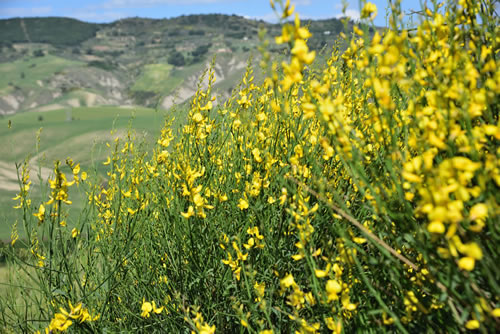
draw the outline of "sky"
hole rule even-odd
[[[16,17],[34,17],[59,16],[76,18],[83,21],[105,23],[128,17],[165,18],[177,17],[181,15],[218,13],[223,14],[235,14],[254,19],[260,19],[270,22],[276,22],[276,15],[272,10],[268,0],[84,0],[0,0],[0,19]],[[291,0],[291,3],[296,5],[296,10],[301,18],[322,19],[342,16],[342,0]],[[387,26],[386,11],[388,0],[369,0],[378,7],[378,14],[375,20],[377,26]],[[348,1],[347,15],[354,19],[359,18],[359,0]],[[408,12],[412,10],[418,10],[420,6],[420,0],[402,0],[403,10]]]

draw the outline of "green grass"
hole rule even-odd
[[[181,68],[175,68],[169,64],[150,64],[145,66],[141,75],[131,88],[132,91],[141,91],[152,92],[166,96],[172,93],[183,84],[184,80],[195,74],[203,68],[203,63],[199,63],[197,64],[188,65]]]
[[[169,82],[169,78],[171,70],[173,66],[168,64],[150,64],[144,66],[143,71],[141,75],[132,87],[132,90],[137,91],[151,91],[156,93],[160,93],[165,91],[165,84]]]
[[[40,88],[37,82],[39,80],[45,80],[58,72],[60,72],[68,68],[80,67],[86,65],[82,62],[74,61],[51,55],[47,55],[42,57],[23,58],[9,63],[4,63],[0,64],[0,94],[7,93],[12,88],[8,88],[14,85],[23,88]],[[22,73],[24,73],[24,78],[22,77]]]
[[[138,138],[143,138],[148,145],[154,143],[164,122],[165,112],[141,107],[130,109],[115,107],[82,107],[40,113],[30,112],[17,114],[0,120],[0,149],[0,162],[10,165],[11,177],[15,169],[15,163],[21,163],[29,155],[31,159],[33,171],[31,173],[32,180],[37,180],[37,161],[44,170],[44,179],[47,172],[53,168],[53,160],[59,160],[64,161],[68,156],[81,165],[83,170],[96,169],[100,175],[103,168],[102,164],[111,150],[105,143],[111,143],[118,136],[123,137],[129,127],[135,130]],[[19,212],[11,207],[16,204],[12,200],[18,190],[7,190],[0,187],[0,240],[10,240],[10,227],[18,217]],[[80,200],[75,200],[72,209],[76,214],[84,203]],[[34,182],[32,188],[35,199],[41,191],[38,182]],[[36,132],[42,127],[38,154],[36,150]],[[75,187],[70,195],[78,198],[83,197]],[[183,121],[182,115],[176,115],[176,127]],[[9,182],[14,183],[18,181],[14,178],[9,178]],[[113,129],[117,131],[113,135],[109,132]],[[12,128],[7,128],[10,120]],[[68,117],[73,121],[67,121]]]
[[[88,151],[94,139],[99,139],[104,133],[112,130],[113,126],[117,129],[124,129],[128,127],[130,119],[134,117],[132,126],[137,132],[146,131],[159,131],[164,116],[162,112],[156,112],[151,109],[139,107],[131,109],[116,107],[82,107],[76,108],[59,110],[40,113],[23,113],[12,116],[1,121],[0,140],[7,145],[0,146],[0,154],[6,161],[20,161],[28,154],[35,154],[35,133],[38,129],[43,128],[41,135],[40,152],[50,152],[46,159],[51,159],[74,154],[81,155],[80,150]],[[77,146],[71,147],[69,141],[74,141],[81,136],[86,136],[90,140],[81,140],[83,143],[70,143]],[[9,121],[13,124],[11,129],[6,129]],[[70,117],[73,121],[67,121]]]

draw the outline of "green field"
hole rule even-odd
[[[164,85],[169,82],[169,77],[173,66],[168,64],[149,64],[144,67],[143,72],[133,86],[131,90],[144,91],[150,91],[159,93],[164,91]]]
[[[40,167],[42,177],[45,182],[52,169],[54,160],[64,160],[70,156],[76,163],[81,164],[83,170],[95,170],[100,174],[103,168],[102,163],[112,149],[107,147],[106,142],[111,144],[115,137],[125,137],[128,128],[134,129],[137,138],[143,138],[146,144],[151,144],[156,139],[163,124],[166,112],[140,107],[128,109],[117,107],[78,108],[58,110],[41,113],[22,113],[0,119],[0,140],[3,144],[0,149],[0,240],[8,240],[10,236],[10,227],[17,218],[18,212],[11,207],[15,204],[12,199],[18,191],[15,187],[17,183],[15,163],[22,163],[28,156],[30,160],[33,197],[37,197],[41,190],[37,175]],[[74,213],[81,207],[81,201],[74,201]],[[40,143],[37,151],[37,133],[41,128]],[[79,190],[75,187],[72,195],[78,197]],[[182,117],[177,116],[177,125],[182,121]],[[11,128],[7,127],[10,121]]]
[[[0,93],[3,94],[7,93],[14,87],[37,89],[41,88],[38,82],[40,80],[45,80],[51,77],[55,74],[69,68],[84,66],[84,63],[70,60],[51,55],[47,55],[43,57],[33,57],[20,59],[13,62],[0,64]]]

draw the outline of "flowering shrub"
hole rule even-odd
[[[185,126],[176,133],[168,119],[153,150],[141,149],[130,132],[125,140],[117,140],[107,162],[107,184],[101,184],[68,159],[72,176],[65,176],[57,162],[48,200],[38,205],[29,197],[29,175],[24,167],[18,201],[32,256],[28,262],[11,257],[39,289],[33,295],[22,295],[28,306],[22,310],[7,300],[2,301],[4,328],[31,330],[47,328],[80,331],[137,331],[180,332],[186,327],[196,333],[248,331],[252,333],[388,331],[407,332],[454,332],[478,329],[490,333],[500,328],[499,249],[500,126],[498,117],[500,73],[497,63],[500,27],[493,1],[459,0],[423,9],[421,22],[415,29],[407,30],[399,20],[399,6],[393,6],[389,29],[369,35],[369,28],[378,8],[367,2],[347,49],[341,54],[335,49],[324,65],[306,45],[310,34],[297,15],[292,23],[284,23],[282,33],[275,42],[289,45],[290,57],[281,64],[273,63],[263,46],[262,65],[270,73],[261,84],[255,82],[251,63],[236,92],[226,101],[214,107],[213,85],[216,79],[213,70],[208,71],[208,88],[200,87],[193,98]],[[85,190],[88,202],[72,232],[64,225],[69,185]],[[289,2],[271,3],[284,20],[294,14]],[[76,300],[80,311],[56,313],[60,306]]]

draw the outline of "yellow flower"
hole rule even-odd
[[[465,325],[466,328],[470,330],[474,330],[479,328],[480,326],[479,321],[477,320],[469,320]]]
[[[495,308],[495,309],[491,311],[491,314],[493,317],[500,318],[500,308]]]
[[[75,228],[73,228],[71,233],[72,237],[72,238],[76,238],[79,234],[79,231]]]
[[[239,204],[237,205],[240,209],[241,210],[245,210],[249,208],[249,204],[247,200],[243,198],[242,198],[239,200]]]
[[[372,20],[376,17],[377,13],[377,9],[376,5],[370,2],[367,2],[363,8],[361,12],[361,19],[368,18]]]
[[[316,107],[314,104],[310,103],[305,103],[301,105],[304,113],[304,118],[306,119],[310,119],[314,117],[316,109]]]
[[[150,302],[146,302],[144,298],[143,299],[143,303],[141,307],[142,313],[141,312],[141,317],[146,318],[150,317],[150,314],[153,310],[153,306]]]
[[[482,250],[481,249],[477,243],[473,242],[472,242],[464,245],[462,250],[459,250],[463,253],[475,259],[476,260],[481,260],[483,256]]]
[[[295,5],[290,6],[290,0],[287,0],[285,7],[283,11],[282,18],[285,19],[293,14],[295,7]]]
[[[313,292],[309,292],[305,294],[305,299],[308,304],[312,306],[316,305],[316,301],[312,293]]]
[[[330,329],[334,334],[338,334],[342,333],[342,323],[340,320],[336,321],[331,317],[327,317],[325,320],[325,322],[329,330]]]
[[[475,265],[475,259],[471,257],[467,256],[468,257],[463,257],[458,260],[458,264],[459,268],[460,268],[467,271],[471,271],[474,269]]]
[[[316,277],[321,278],[323,278],[327,276],[331,268],[331,264],[329,263],[328,262],[327,267],[326,266],[325,270],[315,269],[315,273]]]
[[[274,334],[274,331],[272,330],[267,330],[269,329],[265,330],[259,331],[259,334]]]
[[[77,320],[81,323],[88,321],[90,322],[99,319],[99,314],[93,318],[90,315],[87,309],[82,307],[82,303],[78,303],[75,307],[70,303],[72,302],[68,302],[70,310],[68,313],[64,308],[60,307],[60,313],[56,313],[50,323],[45,332],[54,331],[66,331],[73,323],[72,319]]]
[[[292,274],[289,274],[282,279],[281,278],[280,285],[281,289],[284,290],[288,288],[293,285],[296,285],[294,278]]]
[[[314,60],[315,56],[315,52],[314,51],[310,52],[308,47],[306,43],[303,39],[297,39],[293,48],[290,52],[295,56],[302,62],[306,64],[311,64]]]
[[[307,39],[311,37],[312,36],[308,29],[300,26],[300,21],[299,16],[297,13],[295,16],[295,29],[296,39]]]
[[[40,204],[39,211],[39,212],[32,215],[38,218],[38,224],[40,224],[44,222],[45,218],[45,208],[43,204]]]
[[[350,298],[347,292],[343,292],[342,294],[341,301],[343,308],[349,311],[354,311],[357,307],[357,305],[350,302]]]
[[[187,212],[181,212],[181,215],[185,218],[187,219],[193,216],[194,214],[194,210],[193,206],[190,205],[188,208]]]
[[[198,112],[194,114],[192,118],[195,123],[201,123],[203,121],[203,117],[201,113]]]
[[[265,292],[265,282],[260,283],[256,282],[255,281],[254,288],[256,291],[256,293],[259,298],[259,299],[264,296]]]
[[[391,317],[387,317],[387,316],[386,312],[383,312],[383,321],[384,325],[392,325],[394,323],[394,319]]]
[[[285,202],[287,198],[287,195],[288,193],[286,188],[282,188],[282,195],[280,197],[280,203],[282,206]]]
[[[484,220],[488,215],[488,207],[483,203],[479,203],[475,205],[470,209],[470,214],[469,218],[473,221],[480,220]]]
[[[205,324],[201,326],[200,326],[199,330],[199,334],[214,334],[215,332],[216,327],[215,325],[211,326],[209,324]]]
[[[11,246],[15,246],[14,245],[19,238],[19,236],[17,228],[17,219],[16,221],[12,227],[11,234]]]
[[[248,242],[245,244],[242,245],[247,249],[248,249],[252,248],[255,244],[254,238],[249,238]]]
[[[432,221],[428,226],[427,228],[430,233],[441,234],[442,234],[445,232],[445,228],[444,224],[440,221]]]
[[[340,293],[342,289],[341,285],[335,280],[328,280],[326,284],[326,288],[325,289],[327,293],[327,302],[334,301],[338,299],[338,293]]]
[[[80,164],[77,164],[73,169],[73,174],[76,175],[80,173]]]
[[[153,311],[154,313],[159,314],[163,311],[164,307],[162,306],[163,307],[159,307],[157,308],[154,301],[152,303]]]
[[[49,325],[49,330],[52,331],[56,331],[54,330],[61,331],[65,331],[72,325],[73,321],[67,318],[65,315],[60,313],[56,313],[54,317],[51,321]]]
[[[203,197],[198,193],[196,193],[193,197],[193,201],[196,207],[202,207],[204,205],[205,201]]]
[[[258,148],[254,148],[252,151],[252,154],[255,160],[255,161],[259,163],[263,161],[260,155],[260,150]]]

